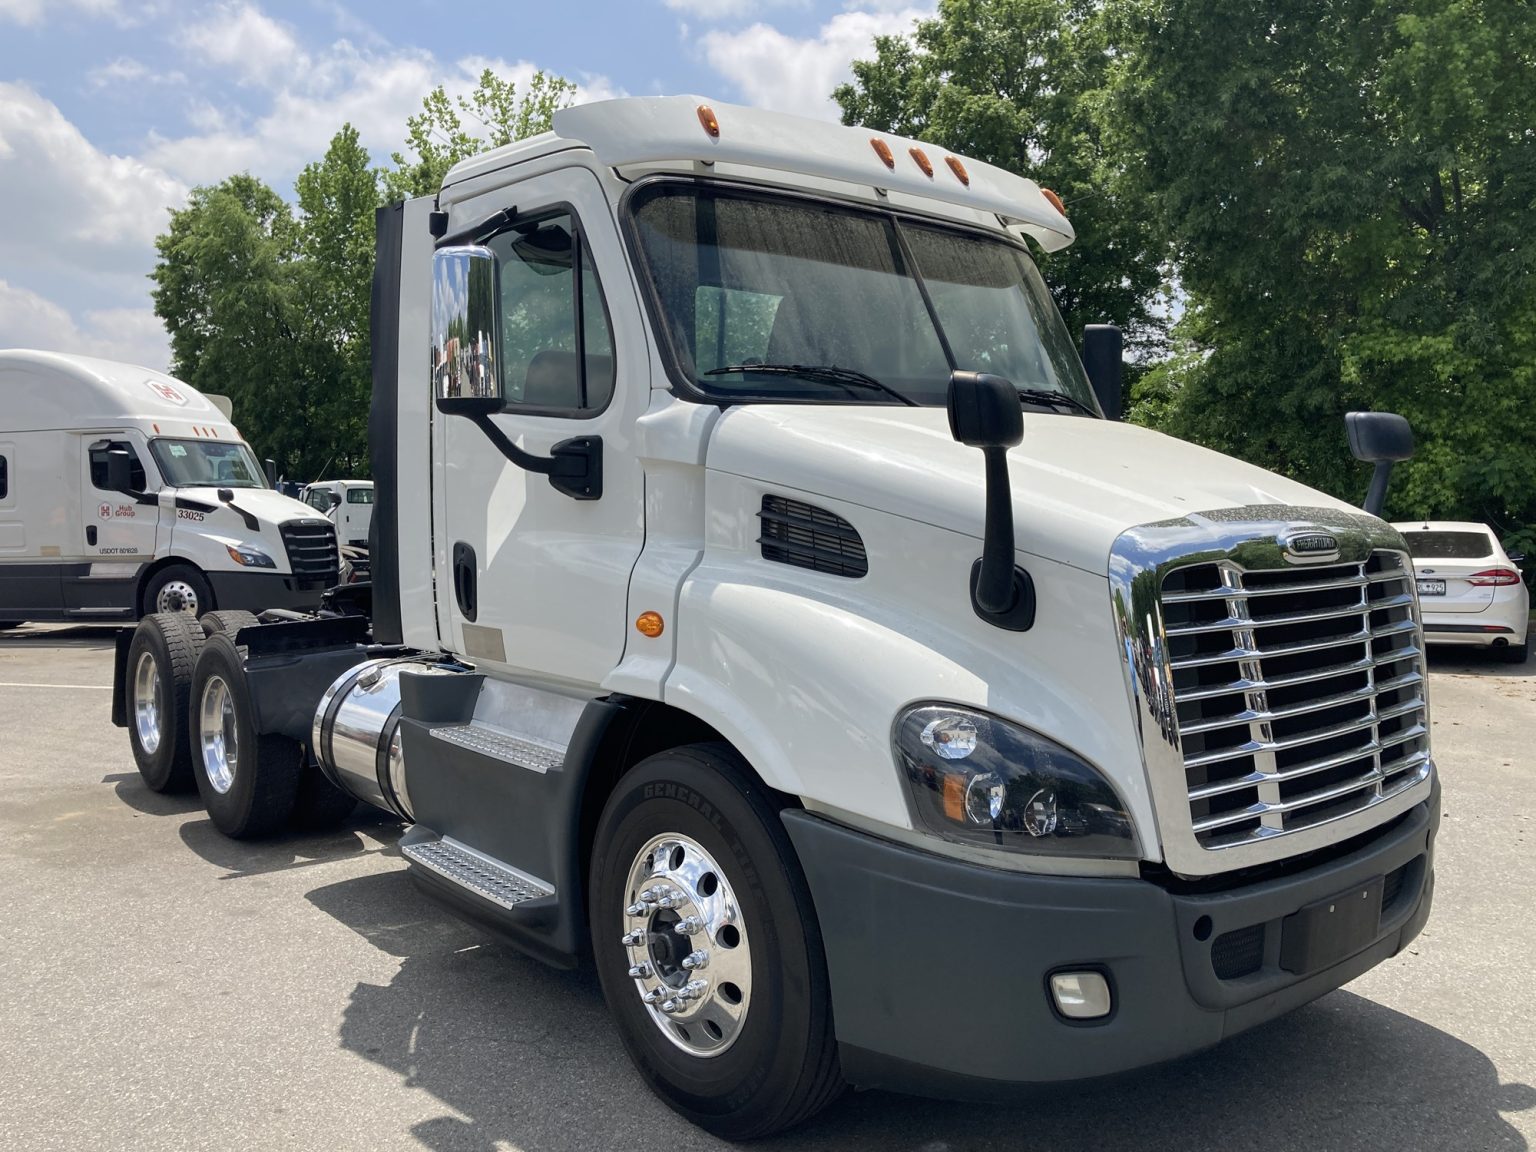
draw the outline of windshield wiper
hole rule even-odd
[[[703,375],[712,376],[730,373],[746,373],[750,372],[779,375],[798,375],[848,387],[858,386],[879,391],[908,406],[921,407],[919,403],[868,374],[852,369],[828,365],[770,364],[736,364],[709,370]]]
[[[1021,401],[1053,405],[1063,405],[1091,416],[1097,417],[1101,414],[1074,397],[1062,392],[1046,389],[1021,388],[1017,390]]]

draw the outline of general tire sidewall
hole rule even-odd
[[[217,633],[208,639],[198,660],[188,705],[187,733],[197,787],[210,817],[220,830],[232,835],[242,830],[250,814],[257,772],[259,768],[257,739],[251,721],[245,674],[240,657],[227,636]],[[203,695],[208,681],[216,675],[227,685],[233,701],[236,723],[237,761],[231,786],[227,792],[219,793],[208,778],[201,746],[201,716]]]
[[[190,788],[191,784],[185,715],[190,682],[177,686],[173,659],[163,629],[177,626],[177,622],[166,622],[163,617],[156,617],[138,626],[130,643],[126,672],[125,687],[130,744],[137,768],[148,787],[158,792]],[[160,708],[160,739],[156,750],[152,755],[144,749],[138,733],[135,690],[137,669],[140,658],[147,651],[154,661]]]
[[[710,1118],[733,1114],[797,1082],[812,1035],[811,1016],[814,1007],[806,936],[800,916],[812,914],[787,838],[766,829],[764,819],[778,820],[771,807],[760,813],[715,767],[684,752],[671,752],[645,762],[622,781],[599,826],[592,870],[592,931],[594,955],[608,1005],[619,1016],[625,1045],[653,1089],[684,1113],[711,1128]],[[629,869],[638,851],[654,836],[671,832],[687,835],[704,847],[726,873],[744,917],[752,959],[752,986],[747,1018],[736,1041],[722,1055],[706,1058],[688,1055],[662,1036],[636,992],[619,938]]]

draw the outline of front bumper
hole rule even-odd
[[[1433,893],[1433,845],[1441,806],[1438,782],[1432,796],[1349,854],[1301,872],[1211,894],[1178,895],[1142,879],[1059,877],[999,871],[925,853],[860,833],[800,810],[786,810],[784,820],[806,873],[825,945],[844,1074],[854,1085],[947,1097],[991,1099],[1017,1086],[1107,1076],[1193,1053],[1319,997],[1399,952],[1424,927]],[[1368,944],[1322,970],[1293,973],[1280,966],[1283,920],[1306,906],[1386,876],[1380,925]],[[1047,990],[1051,972],[1092,968],[1107,974],[1116,1006],[1103,1021],[1067,1021],[1054,1010]]]
[[[301,579],[292,575],[273,572],[244,571],[240,572],[207,572],[217,609],[244,609],[255,613],[274,608],[307,611],[317,608],[323,594],[332,582],[320,579]]]

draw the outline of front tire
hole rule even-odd
[[[1518,645],[1512,644],[1501,650],[1500,655],[1504,662],[1514,664],[1525,664],[1529,657],[1529,637]]]
[[[193,764],[188,741],[188,702],[195,666],[203,644],[203,633],[193,618],[182,612],[148,615],[138,625],[131,640],[127,664],[126,701],[130,742],[136,766],[147,787],[158,793],[190,791],[193,786]]]
[[[620,780],[597,826],[590,873],[589,925],[600,983],[629,1054],[655,1093],[688,1120],[725,1139],[740,1140],[769,1135],[801,1122],[835,1099],[843,1087],[832,1026],[830,992],[820,933],[804,877],[778,815],[781,806],[733,750],[723,745],[696,745],[663,752],[642,762]]]
[[[189,738],[197,786],[212,822],[225,834],[238,840],[269,835],[284,826],[293,810],[303,765],[303,748],[297,741],[278,735],[256,734],[252,722],[252,710],[242,658],[229,635],[218,633],[209,637],[197,662],[190,695]]]
[[[145,586],[141,603],[141,615],[180,611],[190,613],[194,619],[215,607],[212,589],[205,575],[194,566],[183,563],[173,563],[153,574]]]

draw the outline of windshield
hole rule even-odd
[[[700,390],[725,399],[800,399],[944,405],[951,369],[994,372],[1021,388],[1063,393],[1092,411],[1098,411],[1081,362],[1038,272],[1024,250],[1005,239],[817,202],[702,186],[662,183],[637,192],[633,218],[641,254],[677,370]],[[897,398],[846,376],[859,373],[901,394]],[[841,369],[837,372],[783,372],[787,366]],[[753,372],[751,365],[776,366],[779,372]]]
[[[204,486],[238,488],[257,488],[266,486],[262,472],[249,448],[241,443],[194,440],[156,439],[150,442],[152,453],[167,484],[174,487]]]

